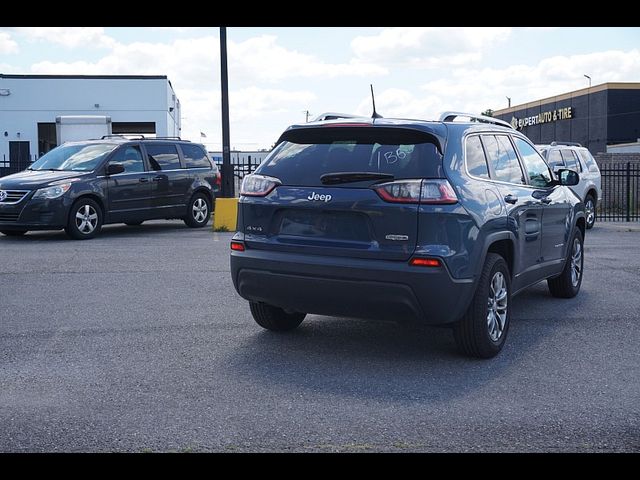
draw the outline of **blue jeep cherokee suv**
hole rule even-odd
[[[582,279],[585,220],[583,203],[568,187],[577,183],[579,174],[570,170],[559,171],[558,181],[529,139],[502,121],[477,116],[466,122],[452,121],[463,114],[449,113],[437,121],[372,118],[337,119],[291,126],[283,133],[274,149],[253,175],[244,178],[239,201],[237,231],[231,242],[231,276],[237,292],[248,301],[256,323],[269,330],[284,331],[297,327],[308,313],[337,316],[421,321],[436,325],[452,325],[457,346],[467,355],[489,359],[501,350],[508,332],[513,295],[546,278],[553,296],[569,298],[578,294]]]

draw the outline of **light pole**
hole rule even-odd
[[[506,97],[508,101],[508,108],[512,107],[511,106],[511,98],[507,96]]]
[[[222,178],[223,182],[222,187],[221,197],[234,197],[234,174],[230,156],[229,114],[228,78],[227,57],[226,27],[220,27],[220,50],[221,72],[221,95],[222,117],[222,155],[223,159],[222,172]]]
[[[587,78],[589,82],[589,89],[591,86],[591,77],[585,74],[583,76]]]

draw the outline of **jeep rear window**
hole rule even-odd
[[[430,135],[419,131],[396,128],[374,127],[315,127],[317,128],[291,130],[282,135],[282,141],[257,169],[257,173],[278,178],[286,185],[301,186],[321,186],[320,176],[328,173],[365,172],[392,174],[396,179],[417,178],[443,178],[442,157],[435,143],[436,139]],[[354,182],[336,186],[351,187],[364,182]],[[364,181],[368,185],[373,181]]]

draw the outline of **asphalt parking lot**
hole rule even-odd
[[[229,273],[228,253],[230,234],[188,228],[180,221],[153,221],[138,227],[107,226],[95,240],[71,241],[61,232],[32,232],[22,238],[0,237],[0,452],[205,451],[398,452],[417,451],[574,451],[581,452],[640,451],[640,228],[599,224],[586,235],[585,274],[580,295],[569,300],[551,298],[544,282],[515,298],[512,326],[502,355],[486,362],[459,357],[449,330],[383,322],[310,316],[291,334],[273,334],[254,324],[245,301],[234,292]]]

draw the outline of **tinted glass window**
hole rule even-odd
[[[90,171],[96,168],[117,145],[111,144],[82,144],[80,145],[61,145],[46,153],[30,166],[31,170],[59,170],[82,171]]]
[[[125,169],[125,173],[143,172],[144,170],[143,158],[139,146],[123,146],[116,152],[109,162],[110,164],[117,163],[122,164]]]
[[[472,136],[467,138],[466,143],[466,155],[467,167],[469,174],[478,177],[489,178],[488,169],[484,152],[479,136]]]
[[[577,159],[573,153],[573,151],[566,149],[562,149],[561,152],[562,157],[567,168],[577,171],[578,171],[577,160]]]
[[[488,159],[492,167],[495,180],[512,183],[521,184],[525,183],[522,171],[513,147],[507,136],[501,135],[496,136],[490,135],[483,135],[482,140],[486,149]]]
[[[408,178],[431,178],[443,176],[441,156],[431,136],[421,132],[396,128],[373,127],[323,127],[292,130],[283,134],[282,141],[262,163],[255,173],[279,178],[284,184],[304,186],[321,185],[320,176],[329,173],[367,172],[391,174],[395,179]],[[335,186],[353,187],[354,182]]]
[[[516,137],[514,139],[517,147],[520,153],[527,171],[528,178],[531,185],[538,187],[546,187],[551,181],[552,177],[547,165],[536,149],[524,140]]]
[[[165,170],[180,169],[181,167],[179,160],[178,153],[175,145],[166,144],[147,144],[146,147],[149,164],[153,170]]]
[[[211,164],[208,159],[205,151],[201,146],[196,145],[180,144],[186,165],[186,168],[211,168]]]
[[[555,149],[549,151],[548,158],[547,156],[548,163],[552,168],[556,166],[563,167],[564,165],[561,155],[559,150]]]
[[[583,160],[588,168],[589,172],[599,173],[599,169],[595,160],[587,149],[579,149],[578,151],[580,156]]]

